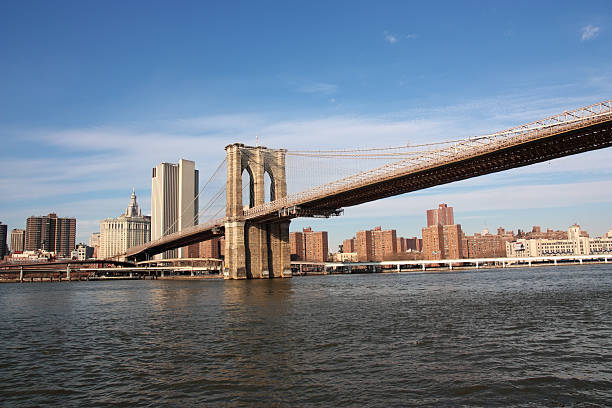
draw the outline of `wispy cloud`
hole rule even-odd
[[[581,29],[581,41],[584,41],[591,40],[597,37],[600,31],[600,27],[589,24]]]
[[[53,210],[64,216],[71,215],[91,222],[79,224],[79,235],[83,240],[96,226],[95,220],[118,215],[124,210],[131,188],[136,187],[143,210],[147,210],[151,168],[161,161],[175,162],[180,158],[195,160],[203,180],[208,177],[225,157],[224,146],[235,141],[254,144],[256,133],[261,144],[274,148],[283,147],[291,150],[394,146],[452,139],[495,131],[593,102],[592,97],[553,97],[550,89],[543,89],[539,94],[513,95],[433,108],[417,108],[406,111],[375,115],[349,114],[328,116],[323,118],[303,116],[282,118],[272,113],[242,113],[174,119],[154,124],[134,124],[129,127],[99,127],[64,129],[41,129],[27,132],[28,142],[48,146],[58,154],[51,158],[22,160],[5,160],[0,163],[0,204],[5,223],[20,226],[28,215],[43,214]],[[561,203],[573,202],[573,197],[586,197],[591,202],[612,202],[612,195],[606,175],[612,174],[609,152],[602,150],[489,176],[447,186],[447,191],[436,190],[439,197],[430,197],[427,203],[418,197],[432,193],[412,194],[409,202],[418,204],[415,213],[448,195],[460,205],[468,205],[476,197],[489,205],[492,197],[501,202],[511,195],[519,196],[522,207],[532,197],[542,197],[542,184],[552,199],[543,201],[541,205],[554,205],[554,199]],[[304,158],[293,156],[289,161],[288,174],[291,193],[364,170],[363,165],[376,167],[376,162],[353,160],[308,162],[300,163]],[[370,208],[375,216],[392,203],[385,200]],[[332,84],[313,84],[311,89],[325,90],[336,89]],[[580,192],[566,199],[563,192],[572,190]],[[68,204],[88,200],[86,208]],[[580,185],[593,182],[595,175],[605,182]],[[574,184],[560,187],[557,180]],[[585,195],[591,190],[597,192],[596,196]],[[397,215],[406,213],[399,205]],[[11,216],[12,209],[24,210]],[[303,172],[307,166],[317,171]],[[50,172],[42,172],[38,169],[54,169]],[[517,190],[519,184],[525,188]]]
[[[384,37],[385,41],[391,44],[393,44],[397,42],[398,40],[397,36],[386,31],[384,33]]]
[[[326,83],[311,83],[309,84],[305,84],[299,87],[298,91],[303,93],[320,94],[328,95],[337,92],[338,86],[334,84]]]
[[[419,38],[418,34],[414,33],[404,34],[406,35],[398,34],[394,34],[384,30],[383,35],[384,40],[390,44],[394,44],[401,40],[402,39],[413,40]]]

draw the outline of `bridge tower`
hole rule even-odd
[[[242,184],[242,174],[245,169],[250,176],[249,197],[249,208],[265,204],[265,190],[264,181],[266,172],[270,177],[271,182],[270,191],[271,201],[286,197],[287,189],[285,166],[286,150],[277,150],[259,146],[255,147],[238,144],[226,145],[227,162],[226,216],[225,225],[225,263],[229,273],[228,279],[291,277],[289,237],[289,220],[283,219],[260,223],[246,221],[244,216]]]

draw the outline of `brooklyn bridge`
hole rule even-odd
[[[365,149],[331,150],[307,150],[295,151],[247,145],[237,143],[226,146],[226,157],[208,181],[225,172],[226,177],[220,189],[216,191],[200,213],[205,212],[223,199],[216,213],[200,217],[198,225],[168,234],[157,240],[129,249],[125,256],[129,260],[146,260],[159,253],[225,235],[225,261],[226,277],[232,279],[279,277],[290,277],[289,227],[291,219],[298,217],[328,217],[341,214],[343,208],[439,185],[611,146],[612,142],[612,99],[495,133],[468,138],[432,143]],[[291,158],[302,160],[295,173],[303,176],[326,172],[336,178],[293,192],[287,192],[292,182],[288,174],[287,162]],[[371,167],[343,175],[337,163],[369,163]],[[314,164],[308,165],[308,159],[312,159]]]

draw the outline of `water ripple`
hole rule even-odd
[[[334,276],[243,282],[202,281],[198,282],[140,281],[0,285],[0,337],[3,352],[0,361],[0,400],[3,406],[225,406],[229,407],[358,406],[607,406],[612,399],[612,268],[603,266],[493,270],[437,274],[401,274]]]

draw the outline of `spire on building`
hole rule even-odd
[[[131,196],[129,205],[126,211],[126,216],[128,217],[132,217],[141,216],[141,212],[139,208],[137,203],[137,199],[135,193],[135,189],[133,188]]]

